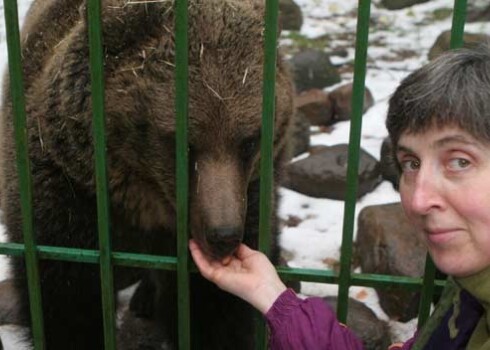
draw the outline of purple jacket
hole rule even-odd
[[[346,327],[338,322],[335,314],[331,308],[320,298],[313,297],[303,300],[297,297],[291,288],[282,293],[265,316],[270,329],[269,347],[273,350],[311,350],[322,349],[326,350],[333,349],[339,350],[343,349],[356,350],[363,350],[364,348],[360,340]]]
[[[275,350],[364,350],[362,343],[351,330],[337,321],[335,313],[326,303],[323,299],[314,297],[303,300],[297,297],[293,290],[289,289],[282,293],[265,316],[270,329],[269,348]],[[448,322],[453,312],[451,308],[424,348],[426,350],[455,350],[464,349],[475,327],[483,312],[482,306],[468,293],[464,291],[461,294],[461,311],[456,323],[459,332],[455,339],[449,338]],[[393,350],[410,350],[415,340],[415,337],[402,344],[394,344],[388,349]]]

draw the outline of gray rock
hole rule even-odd
[[[316,146],[311,146],[309,150],[309,155],[311,156],[325,151],[329,149],[331,147],[324,145],[314,145]]]
[[[291,153],[293,157],[301,154],[307,152],[310,146],[310,123],[303,113],[299,110],[297,110],[296,115],[294,119],[292,128],[291,133]]]
[[[352,112],[351,104],[353,88],[353,83],[348,83],[337,88],[329,93],[329,98],[331,102],[333,111],[334,119],[336,121],[350,120]],[[363,106],[363,114],[374,104],[374,99],[369,89],[365,87]]]
[[[384,7],[390,10],[394,10],[406,8],[417,4],[428,2],[430,0],[382,0],[381,3]]]
[[[472,10],[468,12],[467,18],[467,22],[486,22],[490,21],[490,6],[487,7],[487,8],[479,10],[477,9]]]
[[[394,189],[398,190],[399,186],[400,171],[397,165],[396,160],[393,153],[391,139],[388,137],[384,139],[381,147],[380,156],[380,168],[383,179],[388,181],[392,183]]]
[[[279,4],[280,18],[281,28],[285,30],[295,30],[300,31],[303,21],[303,16],[300,8],[294,1],[290,0],[279,0]]]
[[[490,21],[490,5],[487,0],[467,0],[467,22]]]
[[[488,0],[467,0],[467,4],[468,8],[478,8],[482,9],[486,7],[488,4]]]
[[[330,126],[333,122],[333,112],[332,103],[327,93],[319,89],[311,89],[303,92],[295,98],[295,104],[298,110],[302,112],[312,125],[319,126]]]
[[[288,165],[287,170],[287,179],[284,186],[288,188],[312,197],[319,198],[327,198],[339,200],[344,200],[347,186],[346,179],[348,148],[348,144],[339,144],[314,153],[304,159],[295,162]],[[378,161],[361,148],[360,153],[357,199],[361,197],[365,194],[371,191],[380,183],[381,179]]]
[[[432,60],[437,57],[444,52],[450,49],[451,31],[445,31],[439,35],[435,42],[429,51],[428,58]],[[470,33],[466,32],[463,38],[463,47],[468,48],[473,48],[483,43],[490,43],[490,36],[483,34],[474,33]]]
[[[419,234],[406,218],[400,203],[370,206],[363,208],[358,217],[358,229],[356,243],[356,254],[361,266],[361,270],[365,273],[370,273],[416,277],[421,277],[424,273],[425,259],[427,251],[424,244],[419,238]],[[418,314],[418,308],[419,294],[408,291],[402,287],[376,288],[380,301],[380,305],[389,317],[404,322],[410,320]]]
[[[313,49],[307,49],[294,55],[291,61],[293,69],[296,88],[298,93],[314,88],[321,89],[340,82],[340,76],[335,66],[331,63],[329,55],[321,51]]]
[[[348,302],[347,325],[362,342],[366,350],[386,350],[391,343],[391,339],[388,326],[386,322],[379,320],[371,309],[362,303],[349,297]],[[333,309],[335,311],[337,307],[338,298],[333,296],[323,298]]]

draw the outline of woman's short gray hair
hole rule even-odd
[[[433,61],[412,73],[403,80],[389,101],[389,107],[386,125],[395,150],[401,134],[405,132],[412,133],[422,132],[432,127],[441,127],[445,125],[454,125],[459,127],[483,142],[490,142],[490,48],[486,45],[473,49],[465,49],[453,50],[443,54]]]

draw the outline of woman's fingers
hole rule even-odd
[[[243,260],[257,253],[257,251],[253,250],[246,245],[242,243],[237,250],[235,255],[236,255],[239,260]]]
[[[210,261],[208,259],[203,253],[202,251],[196,242],[192,239],[189,242],[189,248],[194,261],[199,270],[204,277],[209,278],[212,274],[213,268]]]
[[[213,260],[205,255],[195,240],[191,239],[189,242],[189,247],[190,251],[195,263],[203,277],[215,283],[222,283],[222,280],[226,278],[228,274],[236,269],[236,265],[232,263],[237,259],[231,257],[227,264],[223,264],[223,262]]]

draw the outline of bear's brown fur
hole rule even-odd
[[[210,255],[220,257],[231,254],[241,240],[255,247],[257,242],[259,180],[257,176],[261,119],[263,48],[263,7],[260,0],[189,0],[189,59],[190,233]],[[149,1],[102,0],[103,22],[106,125],[111,224],[114,250],[176,255],[174,68],[174,0]],[[33,177],[34,226],[37,244],[97,249],[98,244],[91,106],[91,90],[85,4],[83,0],[36,0],[29,11],[22,33],[22,48],[31,169]],[[103,349],[99,273],[96,265],[41,260],[40,265],[45,331],[48,349]],[[253,344],[253,313],[250,307],[193,274],[191,280],[192,341],[195,347],[205,349],[251,348]],[[170,342],[176,346],[176,285],[174,272],[160,271],[146,274],[131,303],[133,313],[160,322]],[[6,88],[1,122],[0,189],[7,233],[11,241],[22,242],[21,216],[15,160],[11,102]],[[275,180],[280,177],[282,163],[285,159],[288,130],[293,113],[291,78],[280,57],[277,61],[276,103],[274,150]],[[24,262],[14,258],[12,265],[25,323],[29,322]],[[273,234],[273,261],[277,258],[276,242]],[[116,274],[117,288],[127,283]]]

